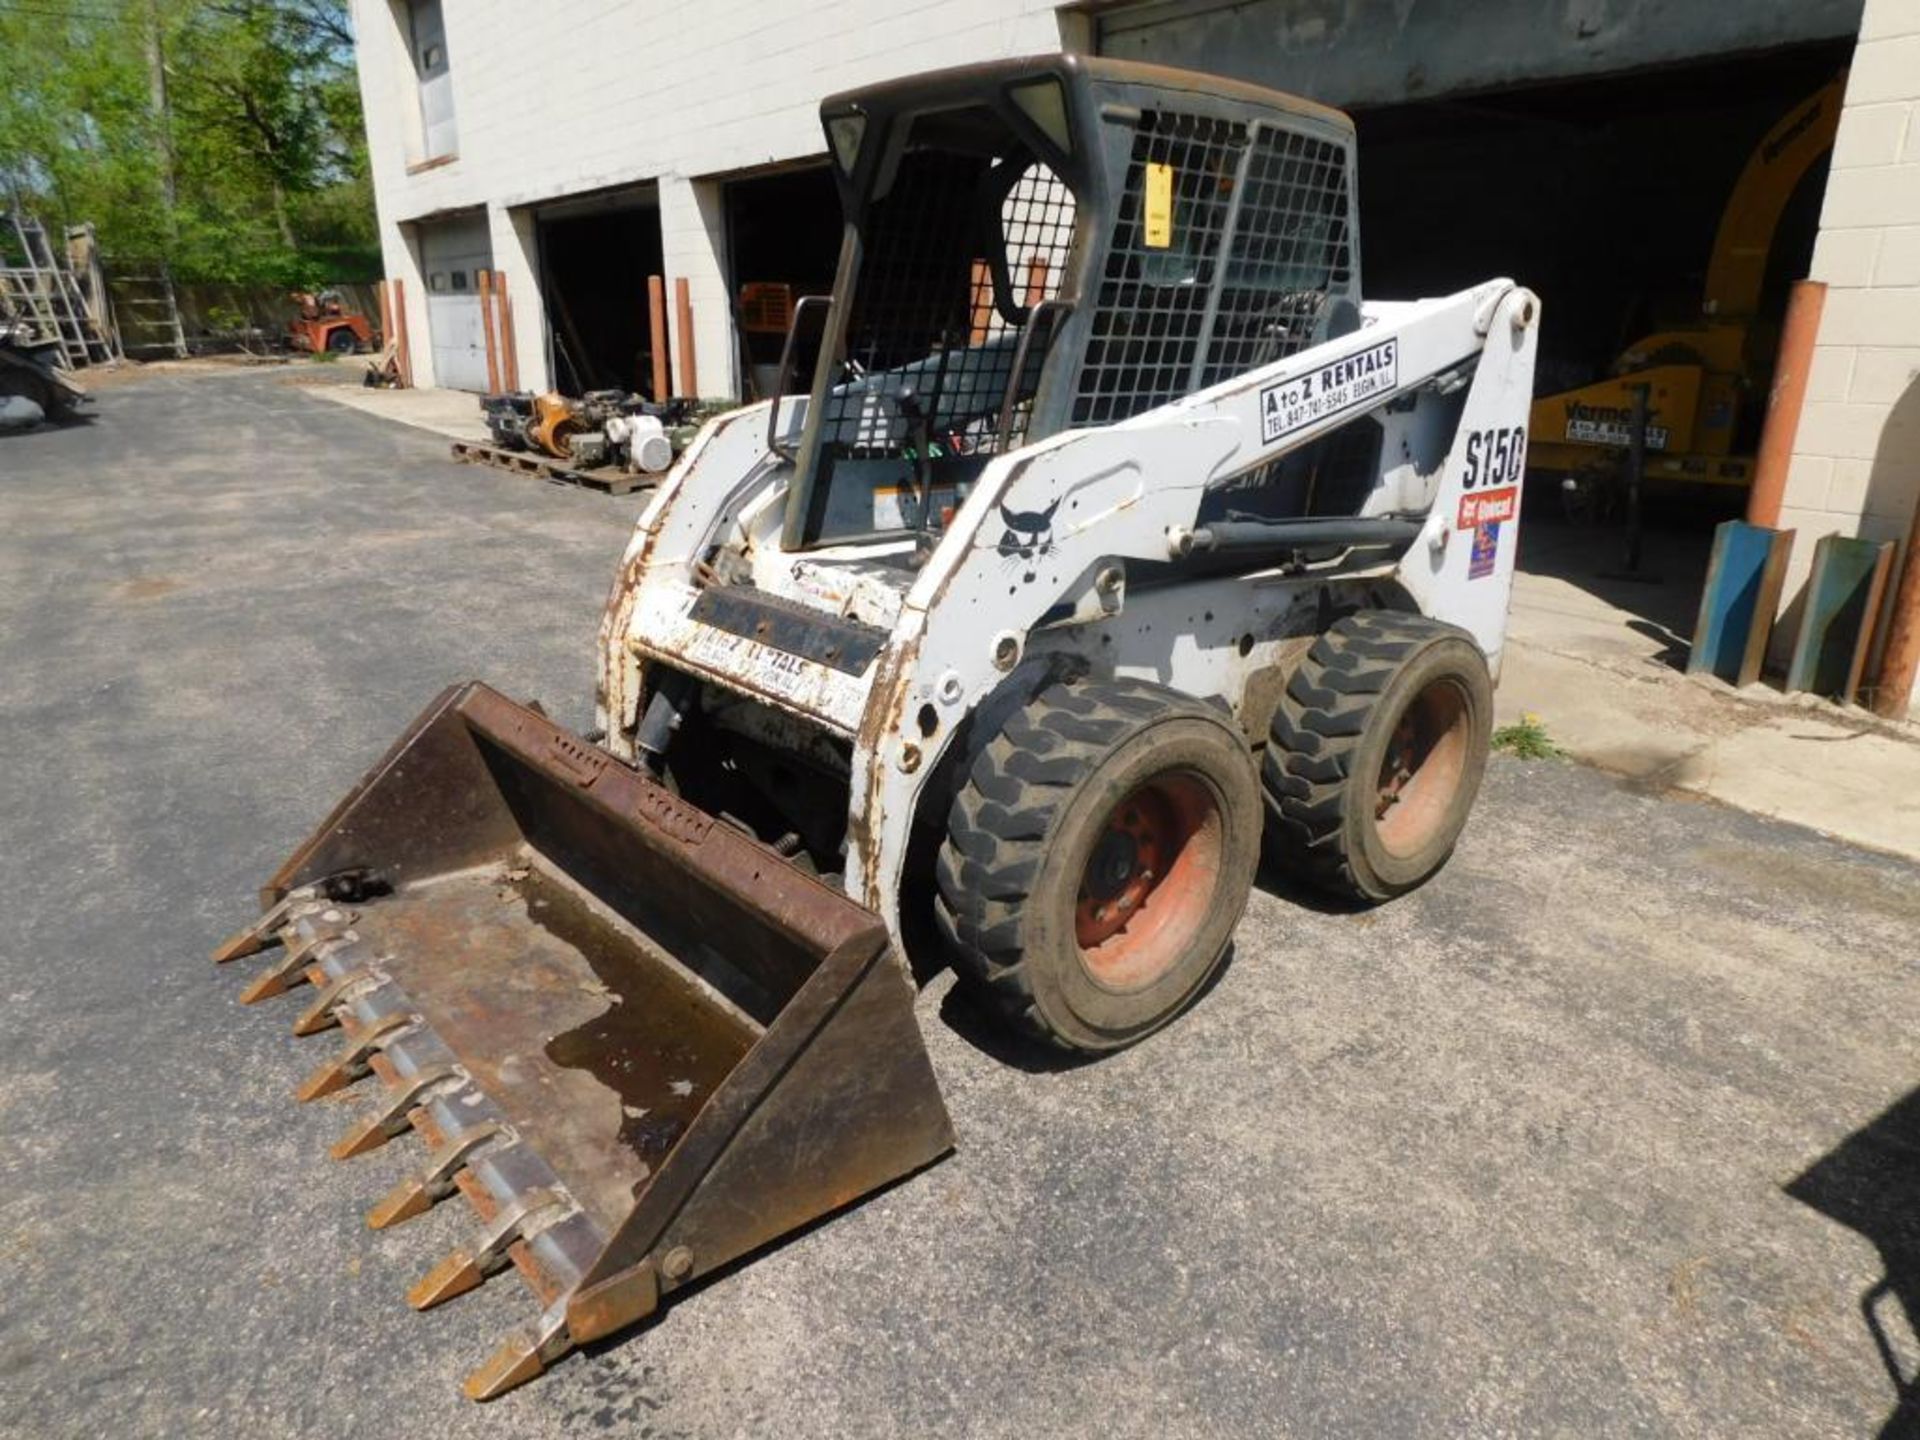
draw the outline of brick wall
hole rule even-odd
[[[1828,286],[1779,524],[1798,531],[1786,593],[1791,603],[1804,584],[1817,538],[1832,533],[1905,543],[1920,492],[1920,0],[1868,0],[1848,82],[1811,274]]]

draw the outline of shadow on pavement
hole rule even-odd
[[[1882,1440],[1916,1440],[1920,1435],[1920,1299],[1920,1092],[1918,1088],[1850,1136],[1783,1188],[1787,1194],[1863,1236],[1878,1249],[1884,1275],[1864,1291],[1858,1302],[1863,1326],[1888,1375],[1895,1405],[1878,1433]]]
[[[1543,504],[1530,509],[1521,528],[1518,569],[1526,575],[1557,580],[1586,593],[1604,609],[1618,611],[1677,636],[1692,635],[1716,524],[1729,516],[1718,511],[1676,505],[1651,506],[1643,537],[1642,578],[1624,576],[1625,538],[1620,523],[1595,524],[1565,520]]]

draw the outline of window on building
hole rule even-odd
[[[450,158],[457,153],[457,135],[441,0],[407,0],[408,31],[419,96],[423,146],[422,161]]]

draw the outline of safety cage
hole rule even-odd
[[[833,300],[824,315],[796,313],[782,378],[799,346],[817,344],[813,384],[788,504],[785,545],[800,548],[891,533],[937,534],[992,457],[1067,428],[1117,423],[1357,327],[1359,288],[1351,123],[1336,112],[1253,86],[1220,86],[1163,68],[1072,55],[954,69],[829,98],[821,107],[847,222]]]

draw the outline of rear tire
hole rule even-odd
[[[349,355],[355,353],[358,348],[357,338],[350,329],[343,326],[334,329],[327,335],[326,344],[327,350],[337,355]]]
[[[952,805],[937,867],[935,917],[957,971],[1021,1030],[1066,1048],[1097,1052],[1123,1048],[1165,1024],[1183,1008],[1220,964],[1245,906],[1258,860],[1261,824],[1258,781],[1244,737],[1226,713],[1162,686],[1125,680],[1050,686],[1013,714],[977,758]]]
[[[1383,611],[1364,611],[1338,621],[1318,638],[1292,677],[1274,717],[1262,771],[1275,853],[1284,866],[1337,897],[1376,903],[1405,892],[1429,879],[1448,859],[1470,812],[1488,759],[1493,691],[1484,656],[1466,632],[1424,617]]]

